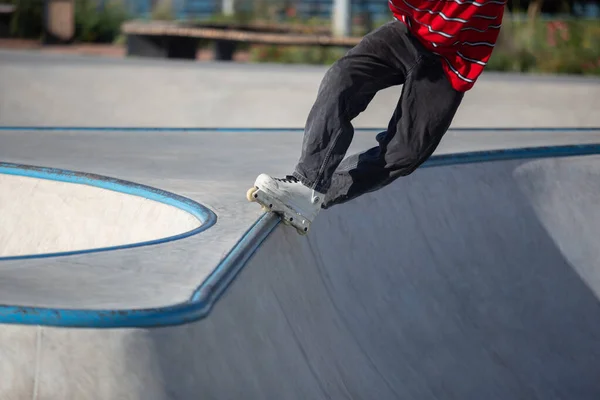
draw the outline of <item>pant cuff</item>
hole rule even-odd
[[[291,174],[303,184],[308,187],[315,190],[320,193],[325,194],[327,191],[323,185],[314,182],[309,180],[303,175],[296,170]]]

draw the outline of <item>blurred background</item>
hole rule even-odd
[[[258,33],[321,35],[334,35],[355,39],[389,20],[390,15],[386,0],[84,0],[0,0],[0,48],[35,48],[61,45],[62,52],[67,50],[118,56],[132,55],[136,50],[128,47],[124,24],[131,21],[154,22],[168,22],[185,26],[208,27]],[[488,66],[488,71],[500,71],[600,75],[600,0],[509,0],[501,39]],[[262,40],[246,40],[236,43],[235,51],[223,47],[223,42],[212,40],[203,33],[194,35],[195,57],[199,59],[230,58],[237,61],[328,65],[335,61],[354,41],[334,41],[325,47],[317,43],[287,44],[266,42]],[[341,9],[341,20],[334,12]]]

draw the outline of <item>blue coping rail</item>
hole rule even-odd
[[[0,305],[0,323],[81,328],[147,328],[179,325],[199,320],[208,316],[212,308],[265,239],[271,234],[280,222],[280,218],[271,213],[265,213],[248,229],[209,276],[195,291],[189,300],[182,303],[164,307],[141,309],[112,309],[102,310],[31,307],[8,305]],[[600,155],[600,144],[591,144],[533,147],[503,150],[493,150],[441,155],[435,155],[423,164],[422,168],[494,161],[592,155]],[[93,181],[97,177],[87,174],[90,184],[107,182],[105,180]],[[214,218],[209,215],[210,223],[217,222]],[[188,201],[174,204],[192,204]],[[155,189],[148,192],[157,193]]]

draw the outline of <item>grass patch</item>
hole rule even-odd
[[[600,23],[596,20],[564,20],[544,21],[506,21],[501,32],[501,36],[488,64],[487,70],[561,74],[600,75]]]

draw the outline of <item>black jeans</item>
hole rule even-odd
[[[399,177],[410,174],[433,153],[447,130],[462,100],[464,93],[454,90],[445,76],[440,59],[423,47],[402,22],[393,21],[366,35],[359,44],[336,62],[326,73],[319,88],[317,98],[310,112],[306,123],[301,155],[293,175],[307,186],[326,194],[323,209],[347,201],[385,186]],[[351,121],[364,111],[377,92],[395,85],[403,85],[402,92],[396,108],[386,130],[377,135],[378,146],[344,159],[353,138],[354,130]]]

